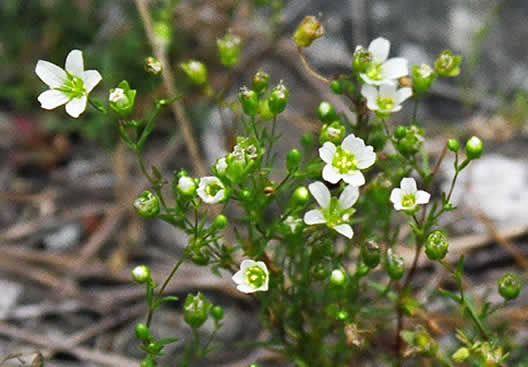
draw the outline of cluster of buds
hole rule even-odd
[[[245,87],[241,87],[238,97],[244,113],[250,117],[254,117],[258,115],[264,120],[269,120],[275,117],[284,111],[287,105],[289,97],[289,92],[282,80],[276,87],[271,90],[269,97],[265,98],[265,95],[269,85],[270,78],[268,74],[262,71],[258,71],[254,76],[252,82],[252,90]]]

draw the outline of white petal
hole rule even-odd
[[[371,111],[378,111],[379,109],[379,105],[378,107],[377,101],[373,100],[367,100],[367,108]]]
[[[392,58],[386,61],[383,65],[382,71],[384,79],[397,79],[404,76],[408,75],[408,62],[406,59],[397,57],[399,58]]]
[[[331,164],[327,164],[323,169],[322,174],[322,176],[324,180],[333,184],[337,183],[342,177],[342,176]]]
[[[63,69],[52,63],[44,60],[38,60],[35,70],[36,73],[41,80],[51,88],[58,88],[63,85],[67,78],[67,74]]]
[[[373,165],[376,160],[376,155],[373,150],[373,146],[366,146],[361,153],[360,153],[356,156],[358,168],[361,169],[365,169]]]
[[[263,270],[264,270],[265,273],[268,274],[268,272],[266,264],[262,261],[258,261],[256,262],[256,266],[257,266]]]
[[[390,48],[390,43],[386,38],[380,37],[372,41],[369,46],[368,50],[373,54],[374,62],[376,63],[380,63],[384,62],[387,58],[389,54]]]
[[[379,95],[384,98],[388,98],[392,99],[396,101],[398,96],[397,95],[396,86],[392,84],[382,84],[379,88]]]
[[[366,98],[368,102],[374,101],[375,102],[378,96],[378,91],[376,87],[366,84],[364,84],[361,89],[361,95]]]
[[[246,259],[242,261],[240,267],[241,271],[245,272],[247,269],[257,265],[257,262],[253,261],[255,260]]]
[[[67,56],[65,65],[66,71],[80,78],[83,78],[84,68],[83,58],[81,50],[72,50]]]
[[[245,283],[245,272],[241,270],[238,271],[232,276],[232,280],[237,284],[241,284]]]
[[[255,290],[257,291],[267,291],[269,286],[269,277],[267,277],[265,283],[260,287]]]
[[[329,191],[325,184],[319,181],[318,181],[311,183],[308,187],[310,192],[317,202],[322,208],[326,208],[330,205],[331,196]]]
[[[92,91],[95,86],[102,80],[102,77],[98,71],[94,70],[90,70],[83,72],[83,78],[85,85],[86,90],[88,93]]]
[[[417,192],[417,190],[416,181],[412,178],[406,177],[408,178],[403,178],[400,183],[401,190],[403,195],[413,194]]]
[[[254,288],[246,284],[239,284],[236,289],[244,293],[252,293],[256,292],[257,289]]]
[[[416,194],[416,203],[419,204],[426,204],[429,202],[430,198],[431,195],[425,191],[421,190],[418,190]]]
[[[315,209],[309,211],[305,213],[304,217],[304,221],[307,225],[311,225],[327,223],[321,210]]]
[[[353,230],[351,226],[347,224],[342,224],[334,227],[334,231],[335,229],[337,232],[350,239],[353,237]]]
[[[410,88],[400,88],[397,92],[397,100],[398,104],[400,104],[412,96],[412,89]]]
[[[41,104],[42,108],[50,110],[62,105],[68,102],[69,98],[61,92],[57,90],[47,90],[39,95],[38,100]]]
[[[336,147],[333,143],[329,142],[325,142],[321,148],[319,148],[319,154],[322,160],[326,163],[332,163],[332,161],[336,152]]]
[[[392,113],[400,111],[402,108],[402,106],[400,105],[394,105],[396,106],[391,109],[387,111],[383,111],[386,112],[390,112]]]
[[[342,209],[347,209],[353,206],[356,202],[359,196],[359,190],[357,186],[348,185],[341,194],[339,198],[339,204]]]
[[[365,146],[364,142],[362,139],[357,137],[352,134],[350,134],[343,140],[342,144],[342,148],[355,155],[356,156],[363,151],[363,150]]]
[[[360,171],[355,171],[351,173],[343,176],[343,181],[350,185],[360,187],[358,186],[362,186],[365,182],[365,179],[363,175]]]
[[[386,81],[382,80],[374,80],[368,77],[366,74],[362,73],[360,75],[361,78],[367,85],[376,86],[383,84]]]
[[[390,200],[394,205],[399,204],[401,205],[402,197],[402,190],[399,188],[395,188],[391,191]]]
[[[80,97],[82,98],[77,98],[73,99],[66,104],[66,111],[70,116],[75,118],[79,117],[80,114],[85,111],[87,103],[87,97],[85,96]]]

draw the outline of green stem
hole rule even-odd
[[[272,147],[273,146],[275,133],[277,120],[277,115],[274,115],[273,119],[272,126],[271,134],[269,138],[268,143],[266,154],[265,162],[267,163],[270,158]]]

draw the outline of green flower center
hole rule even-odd
[[[390,111],[395,107],[396,103],[394,99],[393,98],[383,97],[378,97],[377,100],[377,104],[381,111]]]
[[[338,199],[332,196],[329,206],[326,208],[320,208],[326,221],[326,223],[329,228],[333,228],[338,225],[348,223],[351,217],[355,213],[355,209],[351,208],[347,209],[342,209],[339,204]]]
[[[223,187],[219,184],[216,182],[212,182],[207,185],[205,190],[208,195],[212,197],[216,196],[216,195],[219,191],[223,189]]]
[[[247,282],[250,286],[256,289],[262,287],[265,283],[267,278],[267,274],[263,269],[256,265],[247,269],[245,274]]]
[[[67,78],[65,82],[58,90],[60,91],[72,99],[79,98],[87,94],[86,88],[85,87],[84,80],[80,78],[68,73]]]
[[[358,170],[357,165],[357,161],[355,155],[346,150],[339,146],[337,149],[332,162],[332,165],[339,173],[344,174],[354,171]]]
[[[408,194],[402,197],[402,206],[407,208],[411,208],[415,206],[416,204],[416,198],[414,194]]]
[[[366,74],[371,80],[379,81],[383,79],[383,64],[373,64],[368,67]]]

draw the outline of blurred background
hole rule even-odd
[[[115,127],[91,109],[75,121],[60,108],[51,112],[40,109],[37,97],[46,87],[33,72],[38,58],[62,66],[70,49],[83,49],[86,69],[97,69],[104,78],[92,95],[105,101],[109,90],[126,78],[138,92],[136,112],[139,117],[150,110],[154,98],[167,97],[161,79],[144,72],[144,58],[154,55],[135,2],[130,0],[0,0],[0,302],[0,366],[4,357],[19,353],[22,361],[31,361],[36,350],[47,356],[46,366],[135,366],[143,355],[135,338],[134,325],[145,317],[143,289],[130,281],[130,269],[141,262],[151,265],[155,279],[160,279],[180,256],[187,241],[183,234],[161,221],[145,222],[134,213],[131,203],[148,186],[136,166],[135,159],[119,141]],[[353,118],[344,100],[304,70],[291,37],[296,27],[306,15],[316,15],[325,26],[326,34],[304,53],[315,69],[329,77],[350,71],[355,46],[366,46],[379,35],[391,40],[391,55],[408,58],[410,65],[431,64],[445,48],[465,56],[460,78],[436,81],[429,98],[419,107],[418,119],[428,130],[427,146],[433,157],[438,156],[448,138],[458,137],[464,142],[471,135],[479,135],[485,142],[485,155],[464,172],[454,195],[460,209],[444,221],[451,234],[451,261],[466,252],[469,283],[475,294],[500,303],[494,282],[507,270],[526,276],[528,261],[528,2],[521,0],[456,0],[430,1],[398,0],[139,0],[149,4],[155,33],[165,39],[176,88],[185,94],[185,112],[207,165],[231,149],[236,133],[235,116],[226,108],[219,109],[202,89],[194,88],[177,65],[194,58],[207,64],[211,89],[223,93],[226,105],[236,102],[239,87],[250,84],[253,75],[259,68],[271,74],[273,86],[283,79],[290,91],[290,104],[279,125],[283,137],[278,156],[299,145],[303,134],[317,134],[322,124],[317,118],[317,104],[328,99],[339,111]],[[235,291],[229,276],[215,277],[208,269],[187,265],[176,277],[168,290],[182,299],[191,291],[202,290],[214,302],[226,307],[225,325],[217,339],[230,347],[215,352],[204,366],[246,366],[259,360],[265,365],[281,365],[281,361],[254,346],[256,341],[266,339],[259,329],[255,305]],[[197,175],[195,163],[189,158],[174,116],[167,109],[148,144],[146,160],[169,176],[182,167]],[[528,345],[528,291],[505,311],[505,323],[513,328],[512,338],[521,345]],[[153,326],[161,335],[185,338],[191,331],[184,325],[180,303],[157,312]],[[242,37],[242,62],[231,71],[219,63],[216,40],[230,31]],[[422,269],[425,292],[432,292],[443,280],[436,268]],[[451,177],[452,162],[446,161],[434,195],[439,195]],[[511,366],[528,362],[528,352],[515,349]],[[167,361],[177,360],[184,346],[177,344],[169,350]],[[394,120],[406,123],[410,112],[405,109]],[[11,360],[4,365],[21,366],[21,361]]]

